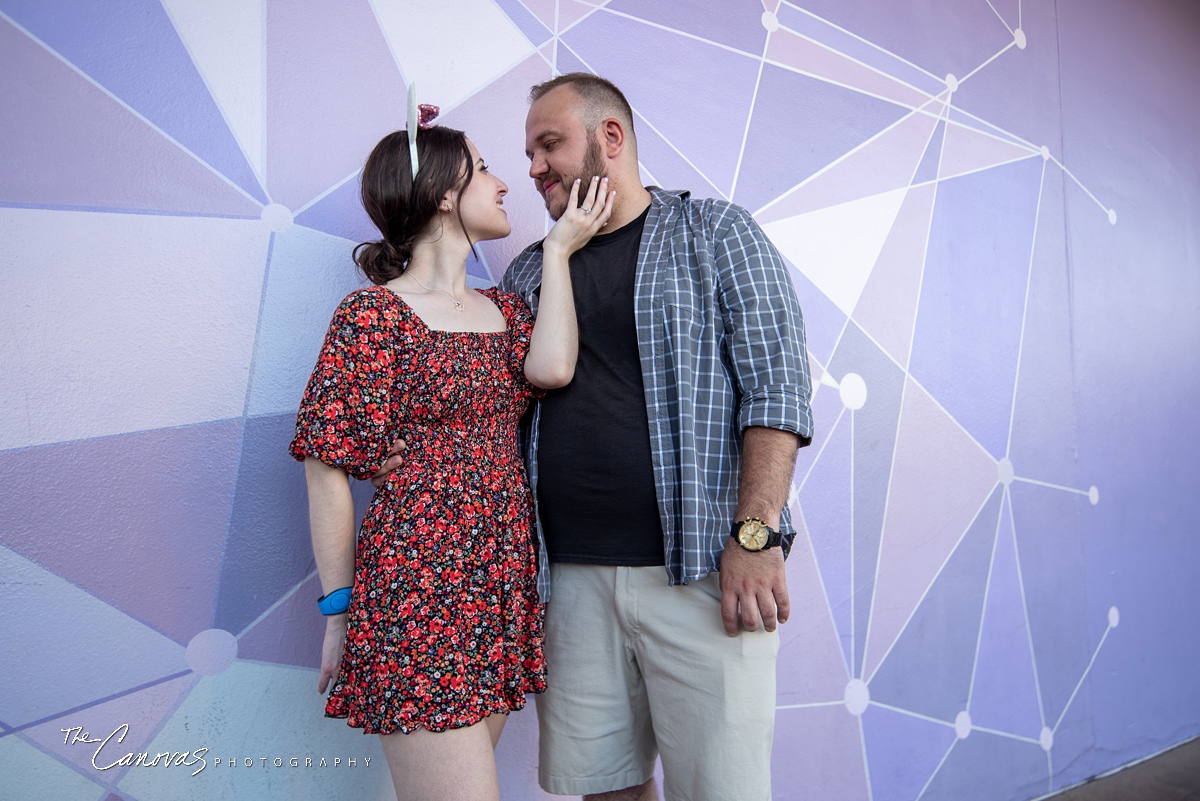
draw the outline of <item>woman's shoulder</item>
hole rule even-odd
[[[501,311],[510,323],[514,318],[522,320],[530,318],[531,314],[527,305],[519,294],[502,290],[497,286],[477,290],[493,302]]]
[[[364,326],[393,324],[399,317],[399,308],[396,297],[392,291],[381,285],[373,285],[358,289],[345,296],[339,304],[334,314],[334,321]]]

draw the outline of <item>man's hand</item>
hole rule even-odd
[[[790,614],[790,604],[787,593],[785,566],[782,549],[775,547],[757,552],[746,551],[731,536],[727,541],[721,560],[719,575],[722,597],[721,608],[723,623],[727,634],[732,637],[739,633],[739,625],[747,631],[757,631],[760,618],[766,631],[774,631],[778,624],[786,622]]]
[[[386,482],[391,473],[404,464],[402,452],[406,447],[406,442],[398,437],[390,446],[387,457],[382,464],[380,469],[370,480],[371,484],[378,489]]]
[[[324,694],[331,682],[337,682],[347,634],[348,615],[344,613],[327,617],[325,633],[322,648],[322,654],[318,688],[319,692]]]

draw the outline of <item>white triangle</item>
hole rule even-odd
[[[902,188],[766,224],[764,230],[783,254],[847,315],[851,314],[877,260],[907,192],[907,186]]]
[[[406,81],[418,83],[418,102],[439,105],[444,111],[467,98],[534,52],[535,47],[497,5],[489,0],[460,0],[451,4],[432,0],[371,0],[381,30]]]
[[[163,5],[225,120],[260,182],[264,182],[264,61],[263,0],[210,0],[200,3],[189,0],[162,0]]]

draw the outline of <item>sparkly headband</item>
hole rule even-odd
[[[417,145],[417,130],[431,127],[433,121],[440,112],[439,106],[425,104],[417,104],[416,86],[415,82],[409,84],[408,91],[407,126],[412,174],[414,185],[419,167]]]

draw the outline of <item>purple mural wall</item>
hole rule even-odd
[[[790,263],[808,327],[817,434],[797,465],[791,505],[802,530],[788,567],[795,614],[783,630],[773,779],[776,798],[887,801],[1036,798],[1200,734],[1200,495],[1195,488],[1200,435],[1200,6],[1180,0],[702,0],[457,0],[451,4],[402,0],[0,0],[0,676],[0,780],[5,798],[104,801],[393,797],[378,741],[325,718],[315,689],[320,629],[302,469],[285,454],[299,397],[333,307],[359,283],[348,255],[372,231],[357,203],[357,172],[374,141],[402,124],[407,83],[443,107],[443,122],[466,130],[508,186],[513,236],[484,246],[469,268],[477,286],[495,282],[515,252],[544,233],[546,216],[525,172],[523,124],[528,86],[563,71],[590,70],[614,79],[631,98],[646,182],[734,200],[752,211]],[[511,720],[498,755],[505,798],[538,798],[533,706]],[[187,754],[157,769],[111,763],[141,751]]]

